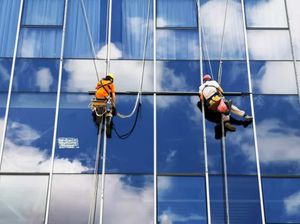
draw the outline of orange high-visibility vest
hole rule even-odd
[[[97,99],[100,99],[105,98],[110,95],[112,94],[110,93],[115,93],[115,87],[113,83],[109,80],[104,80],[104,79],[100,81],[99,81],[96,86],[96,91],[95,95]]]

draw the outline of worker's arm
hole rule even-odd
[[[115,108],[116,99],[116,97],[115,93],[112,93],[112,103]]]
[[[222,88],[221,87],[220,85],[217,89],[219,93],[223,94],[224,92]]]
[[[203,103],[204,98],[202,92],[199,93],[200,97],[200,99]]]

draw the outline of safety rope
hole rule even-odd
[[[95,49],[92,38],[90,27],[88,21],[85,5],[83,1],[84,0],[81,0],[81,4],[82,8],[81,6],[84,15],[85,23],[87,28],[88,34],[89,39],[91,48],[93,53],[93,62],[96,73],[97,78],[98,82],[100,80],[99,78],[99,74],[97,68],[96,61],[95,61],[97,57]]]
[[[201,27],[201,31],[203,38],[202,37],[203,41],[203,42],[205,46],[205,51],[203,52],[206,52],[207,59],[209,64],[210,73],[213,79],[214,79],[214,75],[213,72],[210,58],[208,50],[208,48],[204,33],[203,29]]]
[[[221,83],[222,69],[223,62],[222,59],[223,55],[224,41],[225,31],[227,16],[228,6],[229,0],[226,1],[225,12],[223,26],[222,36],[221,43],[220,59],[219,61],[218,78],[218,83]]]

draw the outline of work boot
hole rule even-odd
[[[253,118],[252,116],[244,114],[246,115],[243,116],[245,121],[248,122],[252,122]]]
[[[232,125],[229,121],[228,121],[224,123],[224,127],[230,131],[234,131],[232,132],[236,131],[236,127]]]

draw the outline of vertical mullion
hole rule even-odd
[[[62,37],[61,49],[60,56],[59,75],[58,76],[58,87],[57,94],[56,107],[55,116],[54,129],[52,147],[51,157],[50,170],[47,193],[46,208],[44,224],[48,224],[49,214],[50,204],[52,185],[53,176],[54,158],[56,143],[56,139],[58,123],[59,107],[60,103],[61,83],[62,78],[63,58],[64,48],[65,38],[66,24],[67,16],[68,4],[68,0],[65,0],[63,24]]]
[[[260,165],[260,161],[259,156],[257,139],[256,124],[254,106],[253,94],[252,89],[251,72],[250,67],[249,54],[248,43],[246,25],[245,15],[244,0],[241,0],[242,13],[243,19],[244,39],[245,43],[246,57],[247,69],[249,88],[249,94],[251,107],[251,111],[253,118],[253,131],[254,137],[255,151],[256,161],[257,171],[258,183],[260,200],[261,212],[262,224],[265,224],[265,214],[263,197],[262,186],[261,174]]]
[[[207,145],[205,115],[204,104],[202,101],[202,116],[203,136],[204,152],[205,172],[205,178],[206,196],[206,200],[207,220],[207,224],[211,224],[211,217],[210,198],[210,191],[208,167],[208,166]],[[203,57],[202,52],[203,54],[202,47],[202,38],[201,15],[200,4],[199,0],[196,0],[198,16],[198,28],[199,48],[199,55],[200,61],[199,59],[200,67],[200,81],[202,85],[203,83]]]
[[[11,99],[12,89],[14,77],[14,72],[15,68],[17,51],[18,47],[19,35],[21,27],[21,21],[22,17],[23,7],[24,0],[21,0],[20,3],[20,7],[19,12],[17,29],[15,41],[14,51],[13,55],[13,59],[11,68],[10,79],[9,85],[8,94],[6,105],[5,115],[3,127],[2,141],[0,151],[0,171],[1,169],[2,162],[3,156],[4,147],[5,141],[5,137],[7,128],[8,118],[9,108]]]

